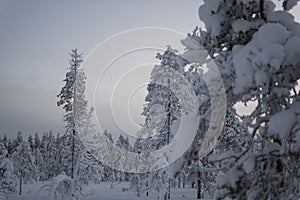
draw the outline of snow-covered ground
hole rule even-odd
[[[145,200],[149,199],[150,200],[154,200],[158,199],[157,197],[157,193],[153,191],[150,192],[149,197],[145,197],[145,195],[141,195],[141,197],[137,197],[137,193],[132,191],[127,190],[129,187],[129,183],[118,183],[114,184],[113,188],[111,188],[109,183],[102,183],[98,185],[91,185],[85,189],[85,193],[88,194],[84,199],[89,200]],[[46,183],[36,183],[34,184],[27,184],[23,186],[23,195],[14,195],[9,197],[8,200],[45,200],[49,199],[49,195],[48,195],[47,191],[41,191],[37,197],[36,195],[40,188]],[[188,200],[196,199],[196,189],[188,188],[175,188],[171,190],[171,199],[177,200],[181,199]]]

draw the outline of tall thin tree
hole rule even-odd
[[[82,62],[83,62],[82,58],[82,54],[79,54],[77,48],[71,50],[69,63],[70,65],[69,70],[66,74],[66,78],[64,79],[65,85],[61,90],[61,92],[56,96],[60,98],[57,104],[58,106],[62,106],[66,113],[64,116],[64,120],[66,121],[66,132],[70,134],[71,138],[71,170],[70,174],[71,178],[74,178],[74,175],[76,163],[76,157],[75,153],[76,149],[76,139],[75,139],[78,134],[78,130],[84,126],[84,120],[86,116],[87,106],[87,102],[84,95],[85,89],[86,78],[84,72],[80,67]]]

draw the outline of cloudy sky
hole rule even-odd
[[[1,103],[0,108],[0,137],[4,134],[14,136],[20,129],[26,136],[30,133],[50,131],[62,132],[64,127],[62,120],[63,110],[56,106],[56,96],[63,85],[63,81],[68,64],[68,53],[72,48],[77,47],[86,55],[100,43],[113,35],[133,28],[150,27],[159,27],[176,30],[182,33],[188,33],[197,25],[201,25],[197,15],[198,6],[201,4],[196,0],[183,1],[175,0],[158,1],[160,0],[144,1],[135,0],[129,1],[104,0],[100,1],[93,0],[85,1],[68,0],[38,1],[28,0],[24,1],[0,0],[0,59],[1,63],[0,84]],[[149,63],[149,52],[145,60],[137,64]],[[155,52],[153,51],[150,58],[155,62]],[[173,42],[165,40],[165,46]],[[144,92],[138,92],[141,98]],[[141,108],[141,104],[136,107]],[[142,59],[143,55],[138,58]]]
[[[77,47],[83,52],[87,59],[92,60],[94,54],[101,43],[114,35],[127,30],[146,27],[159,27],[176,31],[184,34],[189,32],[196,26],[201,26],[198,16],[198,8],[202,1],[196,0],[167,0],[163,1],[157,0],[146,1],[134,0],[129,1],[103,0],[98,1],[94,0],[84,1],[70,0],[34,1],[0,0],[0,66],[1,70],[0,75],[0,136],[6,135],[14,136],[19,129],[26,135],[37,132],[41,133],[51,130],[55,132],[63,132],[64,126],[62,119],[63,113],[62,108],[56,107],[56,96],[63,85],[63,81],[68,65],[68,53],[72,48]],[[97,114],[106,128],[118,131],[115,125],[111,124],[112,116],[107,115],[110,106],[114,108],[113,113],[114,121],[122,128],[129,132],[135,129],[126,125],[131,124],[136,125],[141,123],[142,119],[139,115],[141,110],[145,93],[145,84],[149,77],[139,75],[150,71],[156,61],[155,54],[158,50],[154,48],[121,57],[112,64],[111,71],[115,76],[107,76],[102,79],[101,87],[97,87],[95,94],[98,109]],[[160,47],[177,42],[178,34],[172,37],[161,37],[148,32],[144,40],[157,41],[161,44],[155,45]],[[106,49],[106,53],[114,53],[125,44],[135,43],[137,38],[133,37],[129,40],[114,44]],[[112,95],[104,95],[114,89],[121,92],[114,95],[114,100],[106,99]],[[299,4],[293,12],[299,22]],[[129,96],[128,102],[120,101],[122,95]],[[106,54],[99,57],[96,52],[97,62],[106,58]],[[129,73],[138,66],[143,66],[137,71]],[[123,94],[127,87],[131,88],[128,94]],[[103,67],[100,62],[93,67]],[[88,72],[88,77],[94,73]]]

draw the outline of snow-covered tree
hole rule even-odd
[[[60,168],[60,173],[71,174],[71,164],[70,166],[72,155],[71,150],[72,138],[69,137],[69,134],[66,133],[60,137],[56,139],[57,147],[57,151],[60,153],[57,155],[56,162],[59,164]]]
[[[234,159],[230,156],[238,156],[247,149],[248,145],[248,141],[249,133],[246,126],[235,116],[235,110],[230,108],[227,112],[225,125],[224,129],[219,138],[213,150],[208,155],[201,159],[196,161],[191,161],[191,163],[188,167],[187,174],[188,176],[193,178],[197,177],[195,181],[199,183],[197,185],[198,191],[197,198],[212,198],[212,195],[216,188],[215,185],[216,177],[220,175],[226,174],[228,169],[232,166]]]
[[[55,137],[51,131],[48,133],[46,133],[43,135],[41,148],[40,149],[42,156],[43,161],[42,161],[41,165],[40,170],[42,170],[41,178],[44,180],[48,180],[53,177],[61,173],[60,169],[61,167],[60,163],[56,161],[58,160],[57,158],[60,153],[63,153],[58,151],[58,148]]]
[[[117,141],[116,142],[116,146],[123,150],[131,152],[133,151],[133,149],[129,142],[129,138],[127,136],[126,138],[121,134],[120,134]],[[126,172],[121,171],[117,171],[116,174],[116,178],[120,181],[128,181],[129,179],[129,175],[131,175]]]
[[[74,129],[74,127],[79,129],[83,127],[86,116],[87,106],[87,102],[85,99],[85,93],[84,95],[85,89],[86,77],[84,71],[80,67],[82,62],[83,62],[82,58],[82,54],[79,54],[77,49],[72,49],[70,54],[70,58],[69,62],[70,66],[64,80],[65,84],[61,91],[57,96],[60,100],[57,102],[58,106],[63,106],[63,108],[66,112],[64,118],[67,124],[66,125],[67,132],[72,132]]]
[[[116,171],[115,169],[110,166],[113,166],[118,165],[117,163],[121,160],[117,159],[113,160],[112,161],[111,156],[115,158],[118,152],[114,151],[112,146],[114,142],[112,136],[112,135],[109,131],[105,130],[102,136],[100,136],[99,141],[104,145],[101,145],[101,149],[103,150],[98,150],[97,153],[102,155],[96,156],[101,158],[103,158],[99,160],[104,160],[108,161],[108,163],[104,163],[105,167],[104,166],[105,179],[110,182],[110,185],[112,189],[113,187],[114,182],[116,179]]]
[[[171,128],[173,122],[180,117],[182,109],[183,109],[180,104],[181,97],[179,92],[180,88],[178,88],[174,79],[180,79],[179,74],[183,74],[184,68],[184,60],[180,56],[176,55],[176,50],[169,48],[162,54],[158,54],[157,57],[161,62],[161,64],[155,66],[151,73],[150,82],[147,87],[148,93],[145,99],[146,103],[142,115],[146,116],[145,123],[140,133],[143,137],[151,137],[155,138],[160,141],[155,148],[157,149],[169,143],[172,137],[172,133]]]
[[[35,144],[33,142],[33,138],[31,134],[28,136],[27,142],[29,143],[29,144],[31,148],[32,150],[34,146],[33,144]]]
[[[133,151],[133,150],[129,142],[129,138],[127,136],[126,138],[121,134],[120,134],[117,141],[116,142],[116,146],[118,146],[118,147],[127,151]]]
[[[2,143],[7,149],[8,147],[8,139],[6,134],[5,133],[2,139]]]
[[[130,189],[136,192],[137,192],[137,196],[139,197],[141,196],[140,192],[141,194],[141,175],[139,174],[132,174],[132,175],[130,179]]]
[[[34,148],[33,151],[32,156],[33,154],[34,163],[35,167],[35,171],[34,180],[37,181],[43,180],[43,177],[46,177],[44,176],[42,176],[44,172],[44,169],[42,168],[43,164],[42,164],[44,160],[43,161],[43,156],[40,150],[40,148]]]
[[[93,117],[95,110],[95,108],[93,107],[91,107],[86,117],[84,125],[83,130],[80,134],[80,138],[85,142],[88,142],[93,139],[94,136],[95,138],[96,132],[95,125],[93,121]]]
[[[31,149],[28,143],[26,142],[21,142],[12,156],[12,160],[14,164],[14,169],[18,176],[20,181],[19,184],[19,192],[20,196],[22,193],[22,189],[23,179],[24,177],[24,181],[27,182],[33,179],[35,168],[31,152]]]
[[[147,118],[140,134],[151,138],[145,141],[151,142],[147,145],[143,147],[146,148],[150,151],[156,150],[170,143],[174,133],[172,133],[174,121],[181,117],[181,112],[187,112],[191,109],[194,109],[194,100],[188,90],[182,89],[181,84],[187,83],[184,77],[185,66],[187,62],[183,57],[179,55],[177,51],[169,47],[163,54],[158,54],[157,57],[160,60],[161,64],[155,66],[151,73],[150,83],[147,88],[148,93],[145,99],[147,103],[142,114]],[[160,172],[158,170],[156,177],[162,177],[161,174],[169,174],[165,171],[167,168]],[[169,197],[170,199],[170,194],[164,194]],[[170,188],[169,188],[165,191],[170,191]],[[169,187],[170,180],[167,187]],[[154,177],[152,175],[148,177]]]
[[[20,131],[18,131],[16,140],[18,145],[24,141],[22,132]]]
[[[41,143],[38,133],[36,133],[34,139],[34,143],[33,141],[34,145],[33,143],[33,148],[40,148]]]
[[[0,144],[0,197],[2,196],[4,197],[8,195],[9,193],[14,192],[15,192],[16,186],[16,181],[15,177],[13,173],[14,172],[14,168],[12,163],[8,157],[8,152],[5,146],[1,141]]]
[[[86,148],[83,148],[79,158],[81,158],[80,159],[76,167],[76,172],[77,180],[78,184],[83,185],[88,185],[91,183],[97,183],[101,180],[103,171],[103,167],[101,163],[97,160],[94,155],[87,151]]]
[[[299,198],[299,123],[298,114],[299,110],[299,92],[297,86],[300,73],[298,69],[299,61],[299,25],[289,11],[298,1],[283,1],[281,9],[275,11],[275,5],[272,1],[262,0],[255,1],[247,0],[206,0],[199,10],[199,15],[205,24],[206,30],[203,31],[197,28],[182,41],[186,49],[181,55],[184,62],[185,76],[199,99],[199,113],[201,118],[197,134],[193,144],[185,155],[186,166],[192,169],[193,162],[202,172],[219,171],[221,175],[217,179],[217,190],[214,197],[222,199],[228,197],[236,199],[252,198],[275,199],[295,199]],[[223,83],[226,94],[227,112],[226,123],[218,142],[213,152],[209,147],[206,153],[211,153],[205,158],[201,159],[202,166],[198,163],[201,153],[200,147],[203,143],[205,134],[209,126],[212,116],[210,92],[203,78],[203,74],[214,73],[211,69],[204,73],[203,61],[207,55],[201,53],[205,49],[208,53],[209,57],[213,59],[223,80],[218,80],[217,88]],[[250,115],[240,117],[230,109],[239,102],[248,103],[252,101],[257,103]],[[145,122],[144,130],[151,134],[154,130],[161,129],[164,118],[157,115]],[[141,139],[136,142],[135,147],[143,152],[143,147],[152,149],[149,140]],[[156,114],[163,113],[161,107],[156,106],[156,110],[149,108],[149,113]],[[222,104],[225,98],[221,98],[218,103]],[[168,73],[163,72],[161,78]]]
[[[214,198],[221,199],[228,197],[236,199],[243,199],[247,198],[254,199],[299,199],[299,173],[298,169],[299,163],[299,150],[296,146],[298,142],[298,124],[297,113],[299,93],[296,87],[299,76],[299,24],[295,22],[293,17],[288,10],[295,5],[297,1],[283,1],[283,9],[275,10],[275,5],[272,1],[262,0],[258,1],[244,0],[239,1],[233,0],[226,1],[216,0],[205,1],[199,10],[200,19],[205,23],[206,31],[200,31],[196,29],[193,33],[188,35],[196,46],[200,44],[207,50],[211,58],[213,58],[222,76],[225,88],[228,107],[232,107],[238,102],[248,103],[253,101],[258,104],[252,111],[250,115],[242,117],[243,124],[251,131],[250,145],[238,154],[225,153],[223,158],[232,161],[222,167],[228,167],[226,175],[217,178],[217,190]],[[192,48],[188,48],[183,54],[192,53]],[[198,90],[205,89],[205,86],[199,85]],[[203,108],[208,109],[200,103]],[[207,104],[209,108],[209,100]]]
[[[81,63],[83,62],[82,58],[82,54],[79,54],[77,49],[73,49],[70,54],[70,58],[69,62],[70,66],[66,74],[66,78],[64,79],[65,85],[61,90],[61,92],[56,96],[60,98],[57,104],[58,106],[62,106],[66,113],[64,117],[66,124],[66,132],[69,133],[72,139],[71,148],[71,156],[72,154],[71,163],[71,172],[70,176],[73,178],[74,177],[76,161],[78,156],[76,153],[77,149],[75,142],[77,136],[78,138],[78,132],[82,131],[85,122],[87,109],[87,102],[85,99],[85,89],[86,77],[84,73],[83,69],[80,68]]]
[[[68,176],[64,174],[61,174],[53,178],[51,182],[44,185],[40,188],[37,194],[37,197],[42,190],[48,191],[50,200],[78,200],[82,199],[83,196],[81,192],[80,191],[76,191],[75,186],[74,179],[73,179]]]

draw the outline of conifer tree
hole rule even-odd
[[[75,169],[77,157],[76,152],[77,151],[76,142],[78,142],[78,134],[84,126],[84,121],[86,118],[87,106],[87,102],[84,95],[85,89],[86,78],[84,73],[80,66],[83,61],[82,58],[82,54],[79,54],[77,49],[72,49],[70,54],[70,58],[69,62],[70,66],[66,74],[66,78],[64,79],[65,85],[61,90],[61,92],[56,96],[60,98],[57,104],[58,106],[62,106],[66,113],[64,116],[64,119],[66,123],[66,132],[70,135],[71,141],[71,170],[70,174],[71,178],[74,178]]]

